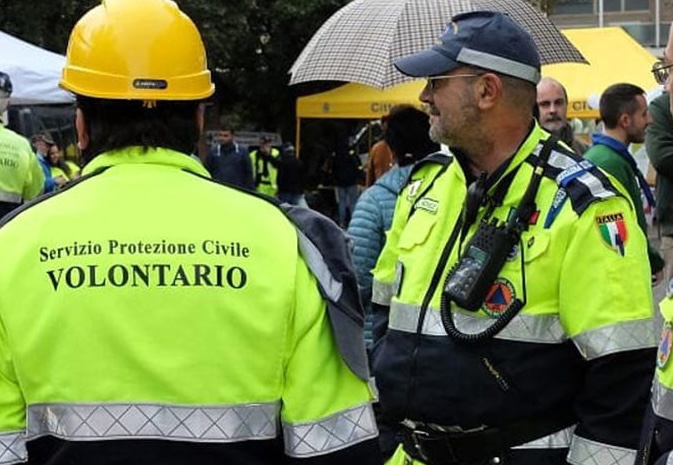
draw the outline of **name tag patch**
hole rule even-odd
[[[433,214],[436,214],[439,205],[439,201],[433,199],[427,198],[421,198],[416,204],[416,209],[423,210]]]

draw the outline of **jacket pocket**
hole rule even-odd
[[[399,248],[407,251],[426,242],[429,238],[430,234],[436,223],[437,219],[436,215],[424,213],[420,211],[413,215],[410,219],[400,236],[398,244]]]

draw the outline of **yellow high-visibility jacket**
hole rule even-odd
[[[342,457],[355,463],[376,463],[376,435],[364,350],[361,309],[350,308],[348,273],[333,276],[329,255],[301,229],[308,223],[331,234],[339,229],[316,215],[292,220],[292,215],[267,199],[207,180],[208,174],[197,160],[171,150],[131,148],[99,155],[86,166],[83,176],[47,198],[15,210],[0,226],[0,462],[6,464],[23,462],[40,463],[58,452],[56,463],[66,463],[78,456],[89,463],[234,463],[265,464],[315,462]]]
[[[468,183],[459,155],[449,164],[444,157],[432,157],[418,165],[400,195],[388,239],[374,271],[375,339],[372,364],[380,394],[381,407],[392,424],[435,425],[446,430],[487,431],[480,447],[489,455],[488,438],[504,437],[503,432],[522,431],[510,446],[521,446],[538,454],[544,450],[563,463],[602,465],[616,465],[634,459],[653,369],[652,298],[646,242],[631,205],[603,172],[560,145],[554,146],[544,171],[527,226],[485,295],[482,306],[473,312],[448,303],[456,328],[466,335],[484,332],[518,299],[524,307],[496,336],[474,344],[452,337],[441,316],[446,277],[458,262],[482,221],[507,221],[515,213],[528,187],[544,140],[550,135],[535,125],[495,182],[487,180],[487,193],[479,202],[475,220],[466,231],[461,230]],[[500,203],[497,198],[498,186],[507,178],[512,181]],[[504,457],[505,463],[518,464],[514,457]],[[509,453],[504,446],[503,454],[522,454],[521,448]]]

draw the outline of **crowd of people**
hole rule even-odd
[[[71,34],[60,86],[76,96],[75,126],[82,167],[69,161],[47,133],[28,140],[0,126],[0,464],[217,464],[562,465],[665,465],[673,459],[673,292],[660,303],[664,329],[655,335],[653,285],[670,282],[673,263],[673,26],[663,58],[652,70],[665,92],[648,105],[644,89],[619,81],[604,91],[599,102],[602,127],[589,142],[577,140],[567,120],[567,94],[561,83],[541,76],[540,56],[531,35],[504,13],[477,11],[456,15],[432,47],[394,61],[399,73],[427,80],[420,97],[427,111],[402,104],[384,118],[383,139],[373,147],[362,195],[351,170],[357,167],[345,146],[338,149],[343,178],[336,183],[342,207],[336,222],[306,206],[300,165],[292,143],[275,147],[265,137],[253,151],[237,143],[233,126],[223,121],[204,159],[194,154],[203,131],[204,101],[215,92],[197,25],[170,0],[108,0],[82,16]],[[644,142],[656,172],[656,198],[628,149],[630,144]],[[662,250],[649,243],[644,209],[656,208]],[[11,77],[0,72],[0,111],[6,108],[12,93]]]

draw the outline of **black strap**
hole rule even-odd
[[[544,142],[539,155],[533,169],[533,175],[526,191],[517,209],[517,214],[510,220],[517,225],[521,231],[528,228],[530,218],[536,208],[535,198],[537,194],[540,182],[544,176],[544,169],[548,162],[553,148],[557,143],[559,139],[554,135],[550,135],[550,137]]]
[[[528,419],[506,425],[502,427],[488,427],[479,431],[457,433],[439,431],[435,429],[422,427],[410,428],[405,425],[402,430],[403,444],[405,450],[412,458],[423,461],[428,465],[449,465],[477,463],[499,456],[511,448],[549,435],[569,427],[577,421],[571,412],[566,412],[553,415],[544,415],[536,419]]]

